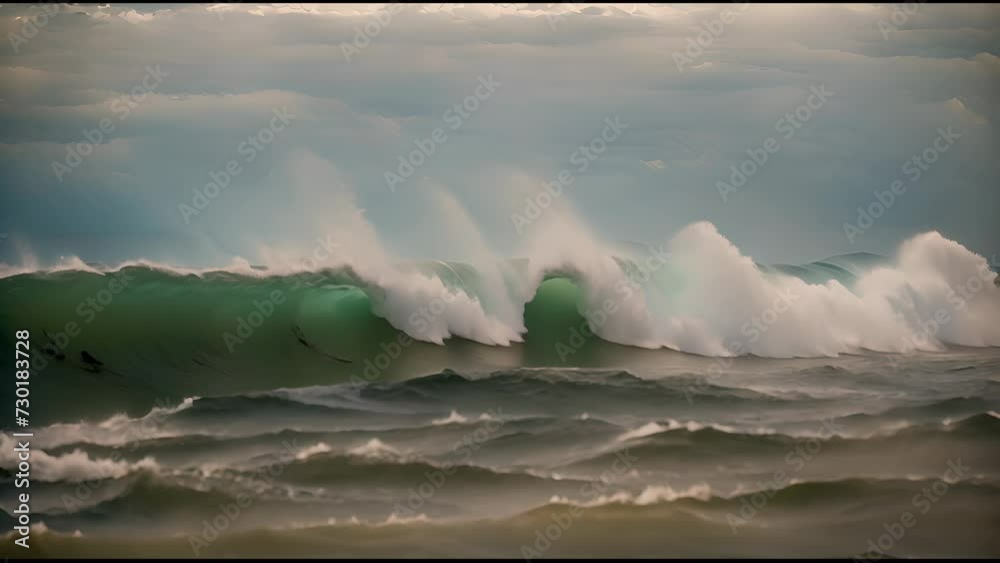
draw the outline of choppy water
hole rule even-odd
[[[968,349],[909,359],[898,373],[886,355],[816,361],[744,359],[709,384],[697,373],[640,374],[598,369],[529,369],[471,374],[445,372],[388,384],[317,386],[189,399],[138,417],[118,416],[88,423],[55,423],[35,432],[31,488],[35,521],[46,525],[32,534],[32,554],[73,556],[128,555],[193,556],[192,536],[205,539],[202,555],[521,556],[522,545],[548,555],[793,555],[846,556],[862,552],[906,511],[918,521],[891,549],[892,556],[996,556],[1000,545],[994,533],[1000,520],[1000,353]],[[16,502],[9,472],[0,489],[0,504],[8,514]],[[946,477],[951,483],[943,495],[920,500],[921,490]],[[0,448],[4,468],[13,469],[12,444],[6,437]],[[222,516],[226,507],[241,506],[233,519]],[[968,470],[946,476],[950,463]],[[538,540],[547,530],[557,541]]]

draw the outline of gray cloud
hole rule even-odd
[[[521,5],[405,6],[349,64],[341,50],[372,17],[369,5],[80,5],[66,6],[15,53],[8,44],[0,48],[0,229],[27,241],[43,257],[77,253],[85,259],[110,260],[139,257],[215,262],[229,254],[254,255],[254,239],[310,239],[313,235],[293,220],[311,205],[287,196],[287,158],[304,150],[332,163],[388,244],[414,256],[446,251],[439,236],[413,236],[413,225],[434,215],[435,190],[445,189],[475,217],[485,240],[501,251],[516,251],[518,238],[509,221],[511,182],[539,186],[568,166],[573,151],[599,133],[603,118],[618,116],[631,127],[564,195],[585,219],[606,239],[661,240],[687,223],[705,218],[758,259],[793,262],[856,249],[890,253],[901,239],[934,228],[988,256],[998,242],[997,92],[1000,87],[1000,10],[990,5],[923,5],[885,38],[877,22],[892,20],[891,5],[750,5],[681,73],[672,58],[729,5],[650,6]],[[840,227],[900,175],[903,162],[933,142],[937,128],[950,125],[963,134],[959,145],[931,168],[881,221],[852,246]],[[191,225],[184,225],[176,207],[235,155],[240,142],[259,130],[277,106],[301,116]],[[816,84],[826,84],[836,93],[728,203],[721,200],[716,185],[774,130],[776,121],[802,103]],[[445,127],[450,137],[397,193],[389,192],[383,175],[436,127]],[[117,125],[101,146],[59,183],[50,164],[106,117]],[[444,112],[474,91],[478,77],[492,74],[503,86],[453,132],[444,124]],[[122,120],[111,104],[140,84],[149,66],[159,65],[170,75]],[[2,34],[19,33],[37,7],[7,4],[0,8]],[[324,191],[329,178],[298,178]]]

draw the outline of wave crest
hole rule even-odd
[[[797,267],[760,265],[743,253],[706,221],[687,226],[660,248],[613,249],[585,237],[574,245],[540,246],[526,259],[486,261],[478,265],[438,262],[396,264],[384,258],[323,269],[321,281],[304,285],[320,294],[346,288],[364,295],[370,312],[416,340],[441,345],[454,336],[492,346],[510,346],[532,335],[525,311],[534,306],[544,318],[556,305],[552,292],[541,291],[554,278],[566,279],[578,292],[570,297],[581,320],[604,341],[645,348],[666,348],[708,356],[818,357],[866,351],[905,353],[913,350],[936,351],[948,344],[983,347],[1000,345],[1000,288],[994,282],[996,276],[986,259],[933,231],[905,241],[895,259],[882,263],[844,258]],[[116,269],[86,265],[78,275],[100,275],[131,268],[140,272],[138,284],[148,283],[150,291],[185,282],[184,291],[197,292],[189,276],[196,275],[218,295],[219,283],[232,288],[234,300],[227,310],[258,296],[264,284],[303,284],[302,272],[284,266],[267,269],[239,260],[217,271],[178,269],[143,261],[126,264]],[[567,236],[549,233],[557,243]]]

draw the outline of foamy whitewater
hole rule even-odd
[[[381,556],[388,557],[855,556],[879,547],[894,557],[996,557],[1000,552],[995,530],[1000,518],[1000,297],[995,264],[933,231],[912,237],[892,257],[857,253],[800,265],[761,264],[706,222],[691,224],[662,244],[606,244],[571,216],[557,209],[531,233],[519,257],[494,257],[456,202],[440,195],[475,260],[412,262],[390,255],[349,198],[336,207],[335,228],[306,255],[264,248],[260,260],[235,259],[225,267],[193,269],[139,260],[111,266],[71,258],[44,267],[26,251],[21,266],[4,266],[0,288],[5,359],[12,364],[14,331],[29,330],[32,355],[31,550],[23,553],[6,540],[1,554],[80,557]],[[0,501],[7,531],[14,528],[17,503],[15,442],[0,438]],[[916,520],[902,538],[882,538],[906,512]],[[9,385],[0,400],[14,402]]]

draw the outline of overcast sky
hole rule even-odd
[[[338,193],[350,193],[388,250],[404,257],[462,259],[464,230],[451,228],[459,220],[476,224],[485,244],[501,255],[518,254],[521,236],[510,218],[564,169],[572,181],[557,199],[603,240],[659,243],[692,221],[708,220],[745,252],[764,262],[804,262],[854,250],[889,254],[910,235],[934,229],[984,255],[1000,252],[1000,203],[997,123],[1000,80],[1000,8],[990,5],[921,5],[909,15],[887,6],[571,4],[330,5],[224,5],[0,6],[4,43],[0,48],[0,198],[0,261],[15,262],[25,248],[44,261],[64,254],[107,263],[139,257],[191,265],[218,264],[238,255],[256,261],[260,244],[312,244],[323,221],[340,216]],[[852,244],[843,228],[898,179],[906,189]],[[226,189],[187,221],[180,207],[233,160],[241,167]],[[446,136],[405,181],[390,188],[385,176],[439,127]],[[722,198],[719,185],[771,137],[773,150],[742,187]],[[625,126],[583,170],[578,149],[600,137],[614,118]],[[903,164],[928,150],[948,127],[953,134],[916,180]],[[475,110],[457,118],[452,106],[478,93]],[[84,132],[102,127],[110,129],[90,153]],[[796,111],[809,117],[790,130],[779,121]],[[265,133],[255,150],[242,143],[273,125],[282,130]],[[66,152],[83,140],[87,154],[76,163]],[[809,99],[814,87],[832,95]]]

